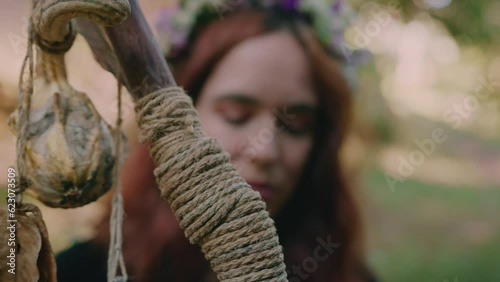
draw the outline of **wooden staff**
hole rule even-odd
[[[97,61],[107,70],[113,73],[126,87],[135,101],[155,91],[172,86],[176,86],[176,83],[162,53],[157,45],[152,32],[136,0],[129,0],[132,13],[123,23],[117,26],[103,28],[92,22],[80,19],[77,20],[78,30],[87,40],[92,50]]]
[[[102,66],[112,72],[128,89],[139,108],[138,119],[142,123],[146,140],[153,140],[151,152],[157,167],[162,168],[156,178],[166,202],[175,203],[173,208],[190,242],[198,244],[210,262],[213,269],[221,281],[268,281],[285,282],[287,277],[282,251],[273,221],[270,218],[261,199],[237,173],[234,167],[228,168],[229,158],[220,145],[211,139],[204,137],[199,127],[200,123],[189,99],[180,88],[175,88],[176,84],[163,56],[144,17],[136,0],[130,0],[131,14],[120,26],[102,28],[88,22],[79,25],[79,31],[87,38],[97,60]],[[184,173],[197,178],[201,172],[197,171],[207,159],[197,157],[200,153],[210,157],[211,171],[218,170],[212,175],[205,175],[209,183],[230,187],[227,191],[214,186],[209,186],[216,194],[212,197],[206,198],[204,187],[200,182],[193,182],[189,191],[201,196],[197,199],[200,206],[187,206],[191,202],[189,194],[173,193],[171,187],[177,187],[182,181],[187,182],[188,177],[178,177]],[[178,111],[176,116],[166,116],[157,112],[159,105],[170,105]],[[177,159],[167,166],[167,162],[179,157],[177,149],[183,152],[183,160]],[[170,147],[169,140],[180,140],[177,148]],[[217,203],[219,210],[213,210],[207,206]],[[153,131],[160,126],[164,131]],[[158,123],[153,123],[158,118],[163,119]],[[190,211],[188,217],[186,210]]]

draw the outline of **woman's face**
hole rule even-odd
[[[318,103],[313,88],[310,68],[303,49],[289,32],[279,31],[249,39],[234,47],[217,65],[202,90],[196,105],[204,131],[210,136],[218,140],[230,154],[233,163],[237,168],[241,176],[263,197],[271,214],[276,215],[288,201],[300,177],[312,146],[316,112]]]

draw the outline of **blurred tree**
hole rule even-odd
[[[483,0],[479,1],[459,0],[402,0],[398,1],[404,19],[409,20],[419,13],[426,12],[443,23],[449,31],[457,40],[460,44],[477,44],[489,46],[498,46],[500,42],[500,4],[498,0]],[[389,5],[396,0],[374,0],[383,5]]]

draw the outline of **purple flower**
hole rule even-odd
[[[157,20],[155,25],[158,30],[163,31],[168,30],[171,28],[172,22],[171,24],[172,18],[179,10],[180,9],[170,8],[164,8],[159,11],[159,12],[157,16],[158,20]]]
[[[342,4],[340,0],[336,1],[335,3],[333,3],[331,7],[332,11],[337,13],[338,12],[339,12],[342,5]]]
[[[332,41],[331,43],[333,47],[337,47],[341,46],[344,42],[344,36],[343,32],[333,32],[331,41]]]
[[[282,0],[282,5],[285,10],[296,10],[298,7],[299,1],[301,0]]]
[[[178,49],[185,47],[187,43],[187,30],[184,30],[178,26],[175,22],[175,16],[181,11],[177,8],[164,8],[159,11],[158,15],[158,19],[155,24],[156,29],[160,34],[159,36],[165,40],[169,46],[174,52]]]

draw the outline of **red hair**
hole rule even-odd
[[[203,85],[218,62],[232,48],[246,39],[278,29],[288,28],[302,45],[311,65],[317,94],[321,105],[313,149],[300,181],[290,201],[275,219],[281,243],[284,247],[285,261],[290,272],[289,281],[304,279],[311,281],[364,281],[361,276],[364,269],[362,257],[360,212],[352,189],[344,177],[340,161],[340,147],[346,136],[351,118],[352,101],[351,93],[338,65],[320,44],[308,27],[290,21],[286,24],[271,27],[266,24],[270,15],[263,11],[242,11],[232,13],[221,21],[216,21],[197,31],[194,44],[177,58],[168,60],[173,64],[174,75],[178,83],[187,90],[195,103]],[[154,167],[145,145],[140,145],[130,157],[122,171],[126,217],[124,224],[124,255],[131,272],[138,281],[156,281],[162,279],[173,281],[199,281],[203,272],[208,271],[209,267],[196,247],[191,246],[183,236],[168,206],[161,198],[152,173]],[[315,270],[305,278],[294,274],[292,267],[302,266],[320,245],[319,241],[331,241],[338,245],[325,261],[316,262]],[[100,242],[106,242],[109,233],[101,230]]]

